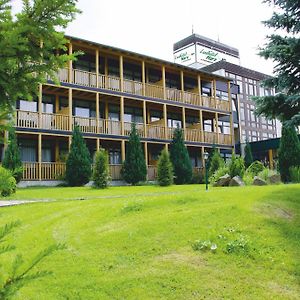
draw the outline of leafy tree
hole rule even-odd
[[[0,105],[0,119],[8,119],[10,114],[14,109],[16,100],[20,98],[29,99],[38,92],[38,84],[46,82],[46,74],[55,80],[55,72],[64,67],[67,61],[75,59],[76,55],[66,55],[66,49],[67,40],[63,31],[71,21],[75,18],[76,14],[80,12],[76,7],[77,0],[23,0],[23,7],[21,12],[13,16],[10,4],[13,0],[0,0],[0,75]]]
[[[257,106],[257,113],[272,119],[276,118],[283,122],[288,121],[289,125],[300,125],[300,36],[300,9],[299,0],[265,0],[264,2],[274,6],[274,11],[272,17],[268,20],[264,22],[265,26],[272,28],[277,32],[268,36],[268,43],[261,49],[259,54],[266,59],[271,59],[276,63],[274,70],[275,77],[266,79],[263,84],[267,88],[274,88],[278,92],[275,96],[256,97],[255,99]]]
[[[139,136],[137,132],[135,123],[132,123],[132,125],[128,143],[126,151],[126,155],[125,160],[123,163],[122,171],[122,175],[125,181],[135,186],[138,182],[146,180],[147,168],[143,152],[142,147]]]
[[[95,161],[92,178],[94,182],[94,186],[98,188],[105,188],[108,186],[109,180],[109,172],[108,159],[108,155],[105,149],[100,149],[100,150],[96,152],[95,159]]]
[[[224,161],[221,156],[219,152],[215,147],[212,151],[212,153],[210,161],[209,173],[209,177],[213,175],[218,169],[224,166]]]
[[[184,144],[183,136],[183,132],[180,128],[176,128],[174,132],[173,139],[170,146],[170,155],[171,161],[173,165],[175,178],[174,180],[176,184],[183,184],[190,183],[192,178],[192,167],[187,148]]]
[[[66,164],[66,180],[69,186],[80,186],[85,184],[89,182],[92,173],[91,166],[91,157],[85,142],[83,138],[78,125],[76,125],[73,130],[72,141],[69,155],[68,156]]]
[[[158,170],[157,179],[160,186],[168,186],[172,184],[173,182],[173,167],[170,158],[169,153],[164,149],[161,154],[158,161]]]
[[[232,178],[236,176],[240,176],[241,178],[243,177],[245,172],[245,168],[244,161],[242,157],[236,157],[234,153],[233,152],[232,157],[229,166],[229,174],[231,177]]]
[[[5,152],[4,157],[2,164],[5,168],[10,170],[12,173],[17,183],[22,179],[22,175],[23,171],[22,164],[19,147],[18,147],[16,134],[14,128],[10,128],[9,131],[9,135],[8,146]]]
[[[248,168],[253,162],[253,157],[250,144],[247,140],[246,145],[244,151],[245,151],[245,155],[244,159],[245,163],[245,167]]]
[[[280,140],[280,144],[278,156],[279,156],[279,168],[281,176],[281,180],[284,182],[288,182],[291,180],[289,171],[291,167],[300,166],[300,143],[295,130],[294,126],[290,126],[285,122],[282,127],[282,136]]]
[[[16,191],[16,181],[14,177],[12,175],[11,171],[8,170],[1,166],[0,167],[0,195],[4,197],[9,196]]]

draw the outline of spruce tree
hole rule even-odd
[[[173,139],[170,146],[170,155],[171,161],[173,165],[175,178],[174,179],[175,183],[178,184],[183,184],[190,183],[192,178],[192,166],[186,146],[184,145],[183,134],[182,130],[180,128],[176,128],[174,132]]]
[[[17,183],[22,179],[22,175],[23,171],[22,164],[19,147],[18,146],[16,134],[14,129],[13,127],[9,129],[9,132],[8,145],[4,155],[4,158],[2,163],[3,167],[10,170]]]
[[[95,161],[93,171],[93,176],[92,178],[94,182],[94,186],[97,188],[105,188],[108,186],[109,180],[109,172],[108,159],[108,155],[105,149],[100,149],[100,150],[96,152],[95,159]]]
[[[246,145],[244,151],[245,151],[245,155],[244,159],[245,163],[245,167],[247,168],[252,164],[254,160],[253,161],[253,157],[250,144],[247,140],[246,143]]]
[[[281,177],[282,182],[288,182],[291,180],[289,171],[290,167],[296,166],[300,166],[300,143],[295,130],[295,126],[290,126],[285,122],[282,127],[282,136],[280,140],[279,155],[279,166]]]
[[[66,166],[66,180],[69,186],[80,186],[85,184],[89,182],[92,173],[91,166],[91,157],[85,142],[83,138],[78,125],[76,125],[73,131],[71,147],[70,152],[67,159]]]
[[[173,167],[170,158],[169,153],[164,149],[161,154],[158,161],[158,169],[157,180],[160,186],[168,186],[172,184],[173,182]]]
[[[132,125],[128,143],[127,146],[125,160],[123,163],[122,172],[123,179],[127,182],[135,186],[138,182],[146,180],[147,168],[142,147],[139,136],[137,132],[135,123],[132,123]]]
[[[214,148],[212,152],[212,154],[210,162],[209,173],[209,177],[213,175],[218,169],[224,166],[224,161],[221,156],[218,150],[219,149]]]

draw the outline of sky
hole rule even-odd
[[[193,28],[196,33],[229,45],[239,49],[242,66],[272,75],[273,63],[265,60],[257,55],[259,46],[263,46],[266,41],[265,37],[269,32],[260,21],[269,19],[272,13],[272,7],[262,4],[262,0],[150,0],[111,0],[107,1],[97,0],[78,0],[78,6],[83,12],[67,28],[66,33],[69,35],[151,56],[166,60],[173,61],[173,44],[191,34]],[[16,11],[20,8],[20,0],[12,0],[13,6]]]

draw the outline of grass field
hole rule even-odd
[[[40,202],[10,207],[0,208],[0,224],[19,219],[22,224],[9,237],[7,242],[16,246],[16,250],[1,256],[2,275],[10,271],[8,267],[13,257],[18,253],[23,252],[26,261],[53,242],[66,243],[67,248],[48,257],[39,265],[37,269],[52,271],[52,275],[34,281],[20,290],[14,299],[280,299],[300,299],[300,185],[285,185],[258,187],[226,188],[212,188],[206,193],[203,185],[188,185],[163,188],[155,186],[135,187],[113,187],[103,191],[90,188],[31,188],[19,190],[13,199],[45,199],[50,202]],[[213,242],[217,245],[217,251],[196,251],[193,247],[196,240]]]

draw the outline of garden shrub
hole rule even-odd
[[[268,177],[270,177],[270,176],[278,174],[276,170],[272,170],[268,168],[264,168],[261,172],[259,172],[257,176],[262,179],[266,181],[268,181]]]
[[[16,181],[11,172],[3,167],[1,165],[0,168],[0,188],[1,196],[5,197],[8,196],[9,196],[16,191]]]
[[[216,148],[214,148],[213,153],[211,157],[209,169],[209,177],[213,175],[218,169],[224,166],[224,161],[221,156],[219,152]]]
[[[161,154],[158,161],[157,178],[157,180],[160,186],[168,186],[172,184],[173,184],[173,167],[171,162],[170,159],[169,153],[164,149]]]
[[[244,161],[242,157],[236,157],[234,153],[233,152],[231,160],[229,164],[229,174],[231,177],[232,178],[236,176],[240,176],[242,178],[245,172],[245,168]]]
[[[295,167],[290,167],[290,177],[292,182],[295,183],[300,183],[300,166],[293,166]]]
[[[109,174],[108,155],[105,149],[101,149],[95,153],[95,161],[94,165],[92,178],[94,182],[94,186],[97,188],[105,188],[108,186],[110,177]]]
[[[229,166],[226,164],[224,165],[217,170],[215,172],[209,179],[210,183],[214,184],[216,182],[221,178],[219,177],[225,176],[223,175],[229,174]]]
[[[191,183],[194,184],[199,184],[204,183],[204,179],[203,172],[201,171],[193,171],[193,173]]]
[[[243,178],[242,178],[246,186],[252,185],[254,177],[253,173],[249,172],[246,171],[244,174]]]
[[[259,161],[255,161],[247,168],[246,173],[250,173],[254,175],[255,176],[259,175],[257,174],[259,173],[265,169],[264,164]]]
[[[245,152],[245,158],[244,156],[245,167],[248,168],[253,162],[253,157],[250,144],[247,140],[246,145],[244,150]]]

